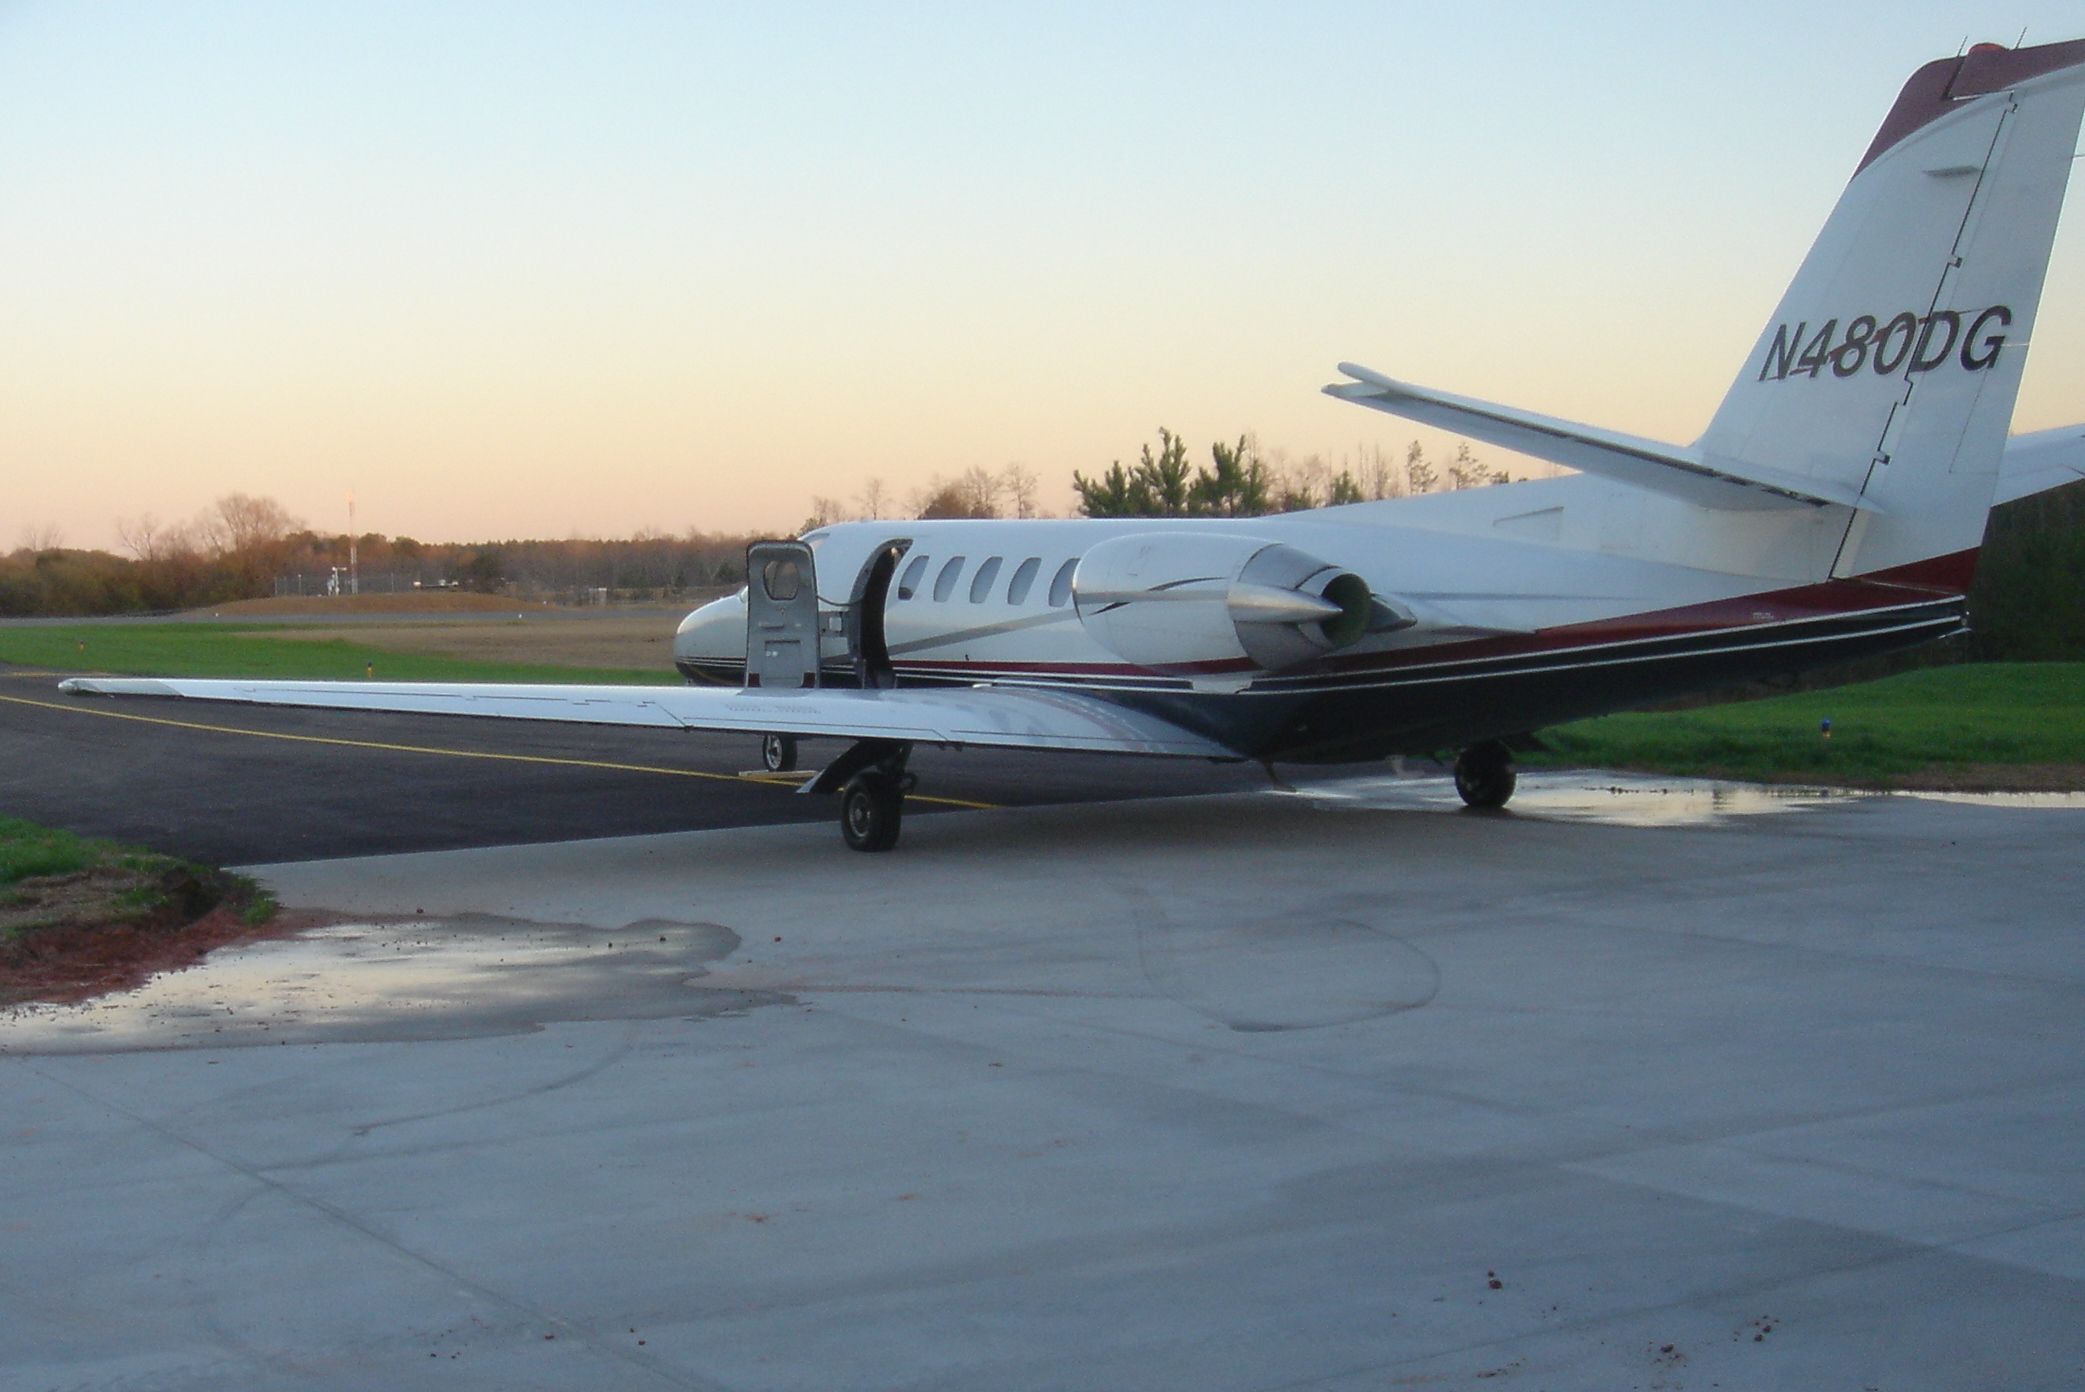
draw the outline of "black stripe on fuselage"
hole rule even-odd
[[[948,688],[986,684],[1081,691],[1141,709],[1223,742],[1249,757],[1336,761],[1431,751],[1753,680],[1779,676],[1921,644],[1962,631],[1964,600],[1958,599],[1641,639],[1604,641],[1483,658],[1420,662],[1369,671],[1264,677],[1237,691],[1196,690],[1186,678],[995,667],[985,663],[935,668],[899,666],[900,686]],[[742,663],[679,664],[684,675],[733,685],[743,681]],[[822,677],[829,686],[853,686],[852,669],[829,668]]]

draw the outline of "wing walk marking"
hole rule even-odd
[[[460,758],[643,773],[736,783],[757,783],[793,791],[801,779],[752,775],[598,760],[459,749],[258,730],[97,709],[91,706],[1,695],[3,702],[191,730],[320,745]],[[999,810],[997,804],[911,792],[906,800],[972,810]]]

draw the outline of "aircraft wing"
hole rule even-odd
[[[896,740],[923,743],[1234,759],[1241,756],[1219,742],[1155,716],[1083,694],[1010,687],[877,690],[827,689],[781,691],[680,686],[561,685],[80,677],[60,682],[61,690],[79,696],[155,696],[242,703],[689,729]]]
[[[2003,454],[1994,503],[2004,503],[2085,479],[2085,423],[2010,437]]]
[[[1695,450],[1584,425],[1395,380],[1352,363],[1340,363],[1339,370],[1356,380],[1325,386],[1329,395],[1593,474],[1719,510],[1744,510],[1833,504],[1874,509],[1856,493],[1819,479],[1776,475],[1750,466],[1742,473],[1709,464]]]

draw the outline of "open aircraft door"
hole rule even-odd
[[[857,577],[846,617],[848,649],[858,685],[865,688],[890,688],[897,684],[885,637],[885,616],[898,565],[912,544],[910,539],[898,538],[875,548]]]
[[[774,690],[814,688],[820,684],[820,616],[813,552],[801,541],[765,541],[752,544],[747,551],[747,641],[746,686]]]

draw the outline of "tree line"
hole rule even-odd
[[[316,533],[272,499],[237,493],[223,496],[191,521],[165,525],[150,517],[124,518],[116,528],[125,554],[66,547],[52,528],[25,530],[21,547],[0,558],[0,616],[53,616],[164,612],[203,607],[282,592],[320,593],[336,568],[345,583],[352,556],[366,589],[452,588],[565,600],[606,588],[620,598],[668,598],[741,583],[747,535],[650,531],[619,539],[520,540],[447,543],[371,534]]]
[[[1364,448],[1358,461],[1343,460],[1336,470],[1315,454],[1297,464],[1263,457],[1253,436],[1243,434],[1234,442],[1214,442],[1208,465],[1190,466],[1185,439],[1161,426],[1157,451],[1147,442],[1134,465],[1126,466],[1118,459],[1092,479],[1075,470],[1072,480],[1082,513],[1089,517],[1239,517],[1291,512],[1510,482],[1510,474],[1482,463],[1464,443],[1445,465],[1435,465],[1417,439],[1408,444],[1401,463],[1375,445]]]
[[[304,577],[315,590],[332,569],[349,565],[350,537],[312,531],[272,499],[236,493],[220,498],[190,522],[165,526],[148,517],[125,519],[118,528],[127,555],[67,547],[48,527],[25,530],[22,546],[0,558],[0,616],[96,615],[180,610],[269,595],[284,576]],[[619,597],[672,598],[742,582],[746,536],[689,530],[679,534],[647,531],[628,538],[434,543],[370,533],[353,539],[362,575],[389,577],[391,588],[446,586],[557,599],[606,588]],[[1378,451],[1332,470],[1313,458],[1294,468],[1261,458],[1249,437],[1212,446],[1209,465],[1191,466],[1181,437],[1162,429],[1156,450],[1147,445],[1134,465],[1115,463],[1095,477],[1073,476],[1087,516],[1246,516],[1505,481],[1463,450],[1438,469],[1415,442],[1400,460]],[[1969,601],[1972,635],[1956,652],[1987,660],[2085,660],[2085,481],[1994,508]],[[954,479],[936,479],[895,507],[879,483],[855,515],[986,517],[1036,515],[1034,475],[1017,464],[997,473],[975,468]],[[824,499],[805,529],[849,515],[851,509]],[[1947,660],[1947,650],[1927,649],[1934,660]]]

